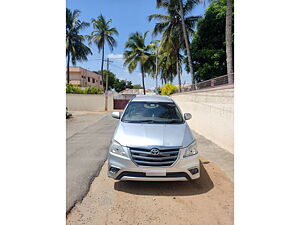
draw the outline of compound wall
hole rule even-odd
[[[192,114],[192,119],[188,121],[189,126],[195,131],[209,139],[221,147],[233,153],[234,151],[234,87],[229,87],[227,88],[217,89],[213,89],[175,94],[171,96],[174,99],[181,109],[184,114],[188,112]]]

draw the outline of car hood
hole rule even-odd
[[[114,139],[122,145],[125,146],[164,146],[168,147],[173,146],[178,146],[185,147],[191,144],[194,138],[189,127],[187,123],[179,124],[148,124],[126,123],[120,122],[115,132]]]

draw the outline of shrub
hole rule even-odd
[[[84,90],[84,94],[102,94],[103,92],[99,89],[101,88],[93,87],[89,87]]]
[[[66,93],[77,94],[101,94],[103,93],[101,89],[97,87],[88,87],[84,89],[81,88],[76,85],[71,84],[67,84],[66,87]]]
[[[79,94],[83,94],[83,90],[76,85],[71,84],[67,84],[66,87],[66,93]]]
[[[163,95],[171,95],[176,89],[177,91],[177,87],[173,85],[171,84],[173,83],[168,83],[164,85],[160,88],[161,92],[160,94]]]

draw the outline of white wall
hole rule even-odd
[[[221,147],[233,153],[234,151],[234,88],[233,87],[229,88],[225,88],[216,90],[211,90],[192,92],[188,92],[180,94],[175,94],[171,96],[179,106],[183,113],[189,112],[193,115],[192,119],[188,121],[189,126],[195,131],[209,139]]]
[[[105,109],[105,98],[104,94],[99,95],[97,94],[66,94],[66,104],[69,110],[72,111],[104,111]],[[108,110],[111,111],[113,110],[113,96],[111,93],[108,97]]]

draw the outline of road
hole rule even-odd
[[[107,150],[114,131],[118,121],[112,118],[109,113],[81,113],[71,112],[75,116],[72,118],[67,120],[66,126],[67,130],[66,155],[66,200],[67,198],[66,207],[67,212],[74,206],[76,202],[81,201],[88,191],[91,183],[96,176],[98,176],[99,172],[105,161],[107,156]]]
[[[112,137],[117,121],[109,115],[104,113],[96,114],[72,114],[76,116],[67,122],[67,213],[67,225],[80,225],[84,224],[94,225],[117,224],[137,224],[141,225],[156,224],[162,224],[227,225],[232,225],[234,216],[233,205],[234,196],[233,173],[233,155],[200,135],[194,134],[198,142],[198,150],[201,156],[201,178],[192,182],[132,182],[116,181],[107,177],[107,162],[105,162],[107,154],[107,148]]]

